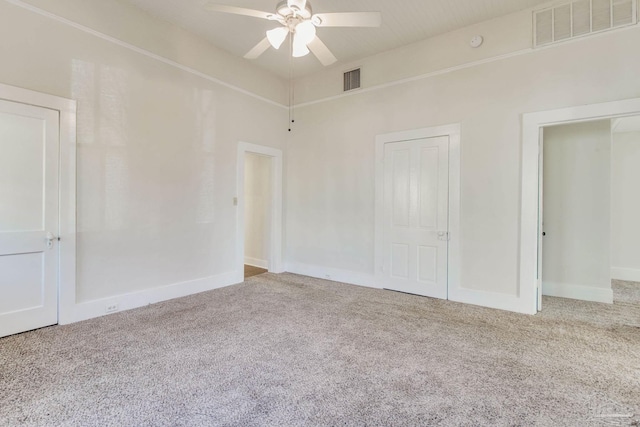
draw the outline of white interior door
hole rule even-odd
[[[542,279],[543,265],[543,237],[545,236],[543,215],[544,209],[543,205],[544,197],[543,189],[544,185],[544,129],[540,129],[539,156],[539,172],[538,211],[538,252],[537,291],[537,310],[542,312],[542,299],[543,291],[542,287],[543,283]]]
[[[448,239],[448,213],[449,139],[445,136],[432,138],[384,144],[384,189],[383,270],[386,288],[408,293],[438,298],[447,299]]]
[[[58,111],[0,100],[0,337],[55,324],[58,320],[57,299],[59,257],[57,237],[59,226],[58,192],[59,160],[59,120]]]

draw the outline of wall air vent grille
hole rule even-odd
[[[637,23],[637,0],[576,0],[571,2],[560,4],[553,7],[534,11],[534,47],[539,47],[587,35],[635,24]]]
[[[359,68],[344,73],[344,91],[346,92],[352,90],[357,89],[361,87],[361,69]]]

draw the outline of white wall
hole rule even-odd
[[[470,26],[353,62],[345,64],[339,63],[319,73],[298,79],[295,86],[295,97],[297,102],[301,104],[340,95],[343,90],[343,73],[354,68],[362,68],[361,83],[364,89],[431,73],[439,73],[443,70],[518,52],[530,48],[532,35],[531,22],[532,16],[530,11],[522,11],[517,13]],[[480,33],[485,39],[482,48],[474,49],[469,46],[470,39]]]
[[[115,302],[124,308],[231,283],[235,267],[236,209],[234,205],[238,140],[281,148],[286,138],[286,110],[274,104],[286,83],[195,38],[182,30],[159,21],[119,1],[79,0],[31,1],[36,4],[124,41],[147,49],[147,54],[80,29],[71,23],[5,2],[0,2],[0,58],[0,82],[78,100],[77,213],[77,283],[78,319],[104,314],[105,304]],[[150,51],[176,62],[168,63],[149,56]],[[260,90],[264,99],[248,94],[248,90]]]
[[[640,176],[640,132],[628,132],[624,133],[614,133],[612,153],[612,258],[612,275],[614,279],[627,280],[640,282],[640,198],[639,194]]]
[[[543,295],[610,302],[612,297],[610,269],[611,261],[611,120],[599,121],[550,127],[544,129],[544,188],[543,219],[546,236],[543,240]]]
[[[309,103],[297,109],[296,126],[287,146],[288,166],[288,186],[286,255],[290,271],[305,272],[322,277],[329,274],[336,278],[366,285],[374,282],[374,142],[377,134],[455,123],[461,123],[461,286],[482,295],[484,305],[505,306],[498,301],[518,298],[519,274],[518,264],[520,219],[521,153],[521,115],[525,113],[636,97],[640,97],[639,56],[629,54],[629,46],[640,44],[640,29],[635,27],[496,60],[394,84],[398,76],[387,61],[393,55],[393,66],[402,69],[403,77],[431,72],[415,60],[446,49],[446,44],[434,49],[417,44],[392,53],[368,59],[362,73],[378,76],[379,87],[366,86],[358,92],[321,101],[321,97],[335,94],[334,69],[298,82],[298,88],[305,87]],[[504,32],[531,34],[531,14],[506,17]],[[459,52],[459,63],[475,61],[477,52],[459,46],[467,38],[442,37],[454,44],[448,46]],[[492,21],[475,27],[473,33],[488,34],[502,25]],[[491,43],[510,43],[505,37],[489,41],[482,49],[497,49]],[[473,297],[464,301],[477,303],[482,299]]]
[[[21,40],[12,39],[5,47],[12,50],[20,48],[21,43],[32,44],[43,40],[37,36],[46,38],[53,35],[51,31],[71,25],[84,27],[112,38],[117,42],[124,42],[164,58],[177,62],[180,66],[192,69],[206,77],[216,79],[224,86],[231,85],[252,94],[283,104],[287,102],[287,82],[254,66],[250,61],[237,57],[181,28],[164,21],[156,19],[125,1],[115,0],[5,0],[11,3],[32,10],[31,16],[25,21],[10,21],[14,14],[2,16],[3,21],[12,22],[7,31],[15,25],[24,22],[31,28],[31,37]],[[20,72],[21,67],[36,66],[41,59],[52,57],[54,66],[58,63],[56,59],[62,49],[53,49],[42,57],[23,57],[20,64],[5,71],[9,77]],[[56,89],[53,77],[63,77],[56,68],[51,68],[52,76],[41,80],[42,92]],[[79,41],[96,39],[78,32],[72,32],[80,36],[74,43],[82,45]],[[49,23],[42,27],[34,24],[51,21],[65,21],[64,25]],[[48,14],[49,20],[35,17],[34,14]],[[85,49],[100,46],[90,41],[90,46],[84,45]],[[83,55],[83,50],[74,50],[75,55]],[[53,39],[61,38],[63,33],[57,33]],[[94,55],[100,57],[101,51],[96,51]],[[4,5],[9,10],[15,9]]]
[[[340,93],[341,71],[363,63],[363,91],[297,109],[293,135],[286,134],[286,111],[272,102],[285,102],[287,83],[252,66],[249,62],[233,57],[178,28],[156,20],[122,2],[94,0],[28,0],[31,4],[73,21],[67,22],[21,7],[23,1],[0,2],[0,54],[3,59],[0,82],[78,100],[78,300],[88,307],[83,316],[103,314],[105,301],[147,301],[149,293],[179,283],[178,288],[193,289],[194,280],[207,286],[226,282],[234,267],[236,145],[239,140],[282,148],[287,139],[286,257],[290,270],[334,274],[367,285],[373,275],[374,209],[374,139],[379,134],[451,123],[462,124],[462,286],[487,296],[486,306],[505,295],[517,297],[520,179],[521,113],[640,96],[640,58],[628,49],[640,43],[639,27],[509,57],[531,45],[531,14],[519,13],[319,73],[296,82],[296,99],[307,103]],[[487,41],[479,51],[467,47],[469,37],[484,34]],[[168,63],[122,45],[118,39],[173,61]],[[74,21],[117,39],[109,40],[76,27]]]
[[[270,157],[248,152],[245,156],[245,189],[244,193],[245,201],[245,264],[263,268],[269,268],[270,224],[271,220],[270,216],[272,195],[271,190],[272,173],[271,168],[272,161]]]

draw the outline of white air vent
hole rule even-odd
[[[538,47],[593,33],[609,30],[637,23],[637,0],[577,0],[534,12],[534,46]]]
[[[344,73],[344,92],[360,88],[361,86],[361,71],[359,68]]]

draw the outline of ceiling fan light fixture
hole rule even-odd
[[[310,51],[307,46],[306,43],[302,42],[297,33],[294,36],[293,43],[293,47],[292,56],[296,58],[301,57],[308,55]]]
[[[306,45],[310,43],[316,36],[316,28],[310,20],[307,20],[300,23],[295,27],[295,31],[296,35],[300,42]]]
[[[290,30],[286,27],[279,27],[274,29],[267,31],[267,37],[270,43],[276,50],[279,49],[285,40]]]

